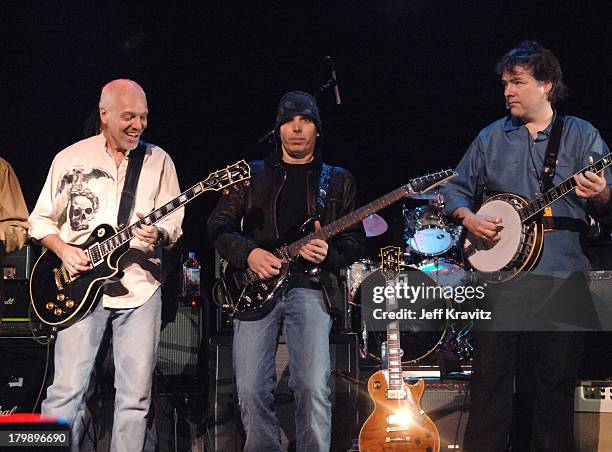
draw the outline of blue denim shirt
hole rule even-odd
[[[534,141],[527,129],[518,118],[510,116],[496,121],[482,130],[470,146],[455,170],[460,174],[442,189],[445,205],[445,212],[448,216],[459,207],[473,208],[493,195],[506,192],[516,194],[532,201],[541,193],[539,181],[552,124],[542,131]],[[588,165],[590,155],[595,162],[610,151],[597,130],[588,122],[575,117],[565,116],[553,186],[559,184]],[[578,230],[560,230],[545,233],[544,249],[536,270],[549,271],[588,270],[590,265],[583,251]],[[553,217],[567,219],[586,228],[588,203],[572,191],[551,205]],[[612,172],[609,166],[605,173],[608,185],[612,187]]]

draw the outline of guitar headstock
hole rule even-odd
[[[402,261],[402,253],[400,247],[388,246],[380,249],[381,267],[381,271],[384,275],[387,280],[392,279],[401,271]]]
[[[251,169],[244,159],[222,169],[210,173],[209,175],[202,183],[204,190],[211,190],[218,191],[242,181],[247,180],[251,178]]]
[[[409,192],[425,193],[434,189],[445,182],[457,176],[459,174],[450,168],[442,171],[430,174],[413,179],[409,182],[408,187]]]

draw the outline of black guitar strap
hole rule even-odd
[[[127,226],[134,204],[135,198],[135,192],[142,167],[146,150],[146,142],[140,140],[136,149],[130,151],[128,159],[128,165],[126,173],[126,177],[122,191],[118,213],[117,222],[119,229]]]
[[[553,180],[556,170],[557,159],[564,122],[560,114],[556,114],[554,122],[552,126],[551,133],[547,147],[541,176],[542,184],[541,190],[543,194],[553,187]]]

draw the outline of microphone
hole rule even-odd
[[[334,86],[333,87],[337,106],[341,104],[341,100],[340,96],[338,83],[336,75],[335,66],[334,62],[330,56],[326,56],[325,59],[329,61],[331,69],[331,77],[334,82]]]

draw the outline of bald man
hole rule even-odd
[[[105,286],[102,298],[90,315],[58,333],[55,348],[55,375],[41,408],[43,414],[66,419],[72,426],[71,449],[77,451],[83,439],[83,427],[80,422],[83,397],[89,382],[97,353],[107,325],[112,328],[116,394],[111,451],[142,451],[146,429],[146,416],[150,406],[152,376],[156,362],[161,318],[160,265],[161,247],[172,247],[182,233],[183,210],[181,209],[152,226],[145,225],[135,230],[129,250],[120,261],[121,278]],[[131,152],[136,149],[148,122],[148,110],[145,92],[135,81],[121,79],[112,81],[102,88],[99,106],[102,133],[71,145],[56,155],[37,203],[29,219],[31,236],[61,259],[66,269],[73,275],[88,271],[91,263],[83,250],[70,244],[82,244],[98,224],[116,224],[121,196]],[[181,193],[174,165],[168,154],[157,146],[145,143],[145,155],[128,224],[132,224],[144,215],[160,207]]]

